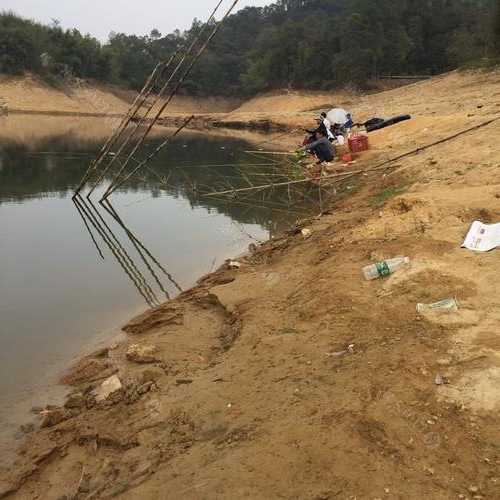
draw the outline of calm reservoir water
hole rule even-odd
[[[245,141],[184,133],[150,165],[169,182],[162,189],[153,175],[136,178],[114,194],[108,211],[98,204],[76,204],[71,200],[73,190],[105,138],[78,136],[78,125],[66,133],[37,135],[36,141],[17,133],[12,137],[1,132],[9,129],[9,118],[0,121],[0,446],[5,447],[22,422],[29,420],[29,408],[61,398],[61,388],[53,383],[73,358],[109,338],[134,315],[193,285],[197,278],[246,249],[250,242],[266,239],[295,222],[299,211],[282,210],[273,193],[264,200],[249,197],[238,203],[216,198],[196,197],[196,185],[208,189],[220,189],[228,183],[239,186],[247,185],[240,172],[228,164],[259,163],[263,161],[242,152],[250,147]],[[35,130],[37,117],[24,117],[26,127]],[[158,135],[146,145],[153,149],[163,138]],[[17,131],[26,129],[19,117],[15,118]],[[264,179],[266,166],[255,168]],[[99,188],[95,200],[104,189]]]

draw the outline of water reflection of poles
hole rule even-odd
[[[126,232],[140,257],[143,262],[156,282],[161,291],[165,294],[166,299],[169,300],[170,296],[168,292],[164,287],[141,250],[135,239],[129,236],[124,226],[122,226]],[[112,210],[108,209],[107,207],[103,205],[110,215],[118,222],[114,215]]]
[[[87,230],[91,236],[93,242],[102,258],[104,258],[91,226],[111,252],[142,297],[151,308],[160,305],[160,301],[146,278],[104,218],[97,207],[90,202],[85,201],[82,197],[76,196],[73,200],[78,212],[81,216]],[[127,227],[109,202],[104,208],[116,223],[122,228],[156,283],[167,299],[171,298],[169,293],[153,269],[153,265],[159,268],[177,290],[182,291],[181,287],[144,245]]]
[[[85,202],[79,197],[74,197],[74,203],[80,207],[81,211],[99,234],[114,256],[126,274],[150,307],[156,307],[153,299],[148,295],[147,290],[144,290],[140,281],[124,260],[124,258],[113,243],[106,231],[99,222]]]
[[[94,235],[88,223],[85,215],[78,203],[76,197],[73,200],[79,214],[97,250],[102,260],[106,260],[103,253],[100,248]]]
[[[169,300],[170,297],[168,293],[164,288],[154,271],[145,257],[144,258],[143,251],[162,272],[172,284],[179,292],[183,291],[180,286],[173,277],[160,263],[143,244],[130,230],[125,224],[109,201],[106,201],[101,204],[105,209],[122,228],[125,232],[141,257],[150,272],[161,289]]]
[[[119,240],[104,219],[99,211],[91,201],[89,201],[89,205],[93,210],[116,243],[119,249],[121,249],[127,261],[132,267],[136,272],[141,282],[148,293],[152,298],[154,303],[159,303],[158,299],[156,295],[144,276],[139,270],[134,262]]]

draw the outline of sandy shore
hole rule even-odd
[[[29,433],[14,467],[0,475],[0,498],[232,499],[354,499],[397,498],[412,499],[497,498],[500,481],[500,389],[500,306],[497,279],[500,268],[497,251],[477,255],[459,247],[472,221],[500,222],[500,187],[496,176],[500,163],[499,120],[372,171],[373,166],[500,116],[500,81],[498,73],[454,73],[440,78],[353,101],[351,107],[357,119],[411,113],[413,120],[369,135],[372,148],[347,169],[365,171],[344,186],[330,212],[304,222],[293,231],[253,249],[238,270],[222,269],[201,279],[197,287],[126,324],[127,341],[82,359],[64,378],[74,389],[63,408],[48,407],[40,416],[41,428]],[[409,255],[412,266],[384,280],[365,283],[360,274],[364,265],[398,255]],[[244,111],[237,115],[238,120],[266,119],[292,130],[310,122],[310,111],[288,113]],[[455,296],[461,304],[458,313],[418,316],[415,304],[433,302]],[[286,148],[300,141],[301,133],[292,133],[276,143]],[[300,231],[306,226],[312,234],[306,239]]]

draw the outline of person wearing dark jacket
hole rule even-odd
[[[315,134],[321,131],[329,140],[331,142],[333,142],[335,138],[331,130],[331,124],[326,117],[326,113],[322,113],[320,117],[316,119],[318,126],[317,128],[313,130],[305,129],[306,132],[310,134],[310,136],[304,140],[304,145],[314,141],[315,139]]]
[[[308,151],[314,154],[317,158],[319,163],[328,162],[332,161],[334,157],[335,153],[334,147],[327,138],[327,134],[321,129],[316,132],[316,140],[310,143],[303,146],[303,150]]]
[[[305,129],[305,131],[309,134],[311,134],[309,136],[305,138],[303,144],[304,146],[313,142],[316,140],[316,135],[320,132],[324,133],[322,134],[326,136],[327,136],[327,132],[326,127],[322,120],[317,118],[317,122],[318,126],[313,130],[309,129]]]

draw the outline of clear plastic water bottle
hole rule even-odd
[[[391,275],[399,269],[405,266],[410,264],[410,260],[408,257],[404,257],[400,256],[395,258],[379,262],[375,264],[370,265],[363,268],[363,273],[366,280],[372,280]]]

